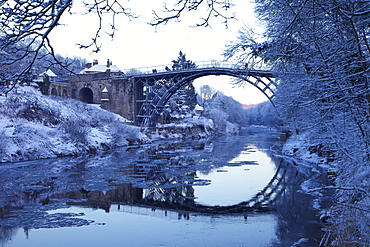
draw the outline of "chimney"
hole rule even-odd
[[[111,64],[112,66],[112,64],[108,58],[107,63],[107,68],[111,67],[110,66]]]
[[[98,65],[98,61],[99,60],[95,59],[93,61],[93,66]]]

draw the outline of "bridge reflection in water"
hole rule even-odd
[[[316,239],[320,239],[317,224],[313,223],[317,212],[311,209],[308,205],[312,200],[310,195],[298,192],[303,181],[307,180],[312,167],[300,167],[298,171],[295,167],[283,160],[275,159],[264,153],[269,158],[258,164],[250,162],[233,163],[240,160],[236,158],[242,153],[250,158],[259,151],[262,153],[270,147],[272,135],[266,135],[264,140],[260,135],[256,136],[253,140],[248,140],[253,136],[224,139],[214,142],[214,151],[210,153],[203,151],[210,144],[206,141],[194,141],[190,143],[159,143],[109,152],[95,157],[47,160],[21,163],[0,167],[0,201],[3,205],[0,212],[0,230],[6,231],[4,243],[16,236],[18,228],[29,229],[59,228],[86,225],[92,225],[87,212],[102,212],[102,210],[89,210],[100,208],[111,214],[93,219],[97,222],[109,222],[113,216],[119,229],[127,225],[126,230],[131,229],[128,222],[116,216],[116,212],[129,212],[132,225],[139,219],[146,223],[153,221],[152,217],[145,219],[135,216],[139,214],[157,216],[166,221],[174,217],[191,222],[197,219],[218,219],[230,226],[230,231],[237,231],[235,224],[244,225],[239,230],[243,230],[248,217],[248,224],[257,220],[260,216],[269,218],[271,232],[288,241],[279,246],[291,246],[298,236],[306,236],[311,230]],[[229,169],[229,173],[224,172],[216,173],[221,176],[231,174],[234,168],[244,172],[240,179],[246,179],[254,169],[270,161],[271,169],[267,174],[261,185],[246,196],[243,190],[253,186],[231,188],[228,194],[238,194],[236,201],[234,196],[231,204],[208,205],[197,198],[200,188],[211,188],[215,181],[211,182],[198,174],[211,174],[215,171]],[[167,224],[157,218],[153,220],[170,228],[178,221]],[[178,235],[169,228],[161,236]],[[93,230],[93,226],[84,228],[80,232]],[[227,240],[233,239],[234,233],[227,235]],[[194,225],[189,224],[187,231],[197,231],[197,229],[189,230]],[[240,234],[244,241],[250,235]],[[252,231],[256,228],[254,224],[247,229]],[[194,237],[201,237],[201,234],[193,233]],[[78,207],[66,208],[66,204]],[[86,212],[86,216],[80,215],[81,211]],[[217,190],[216,195],[223,196]],[[316,246],[311,241],[309,246]],[[19,174],[28,174],[20,177]],[[127,215],[121,214],[126,219]],[[251,146],[257,147],[251,150]],[[78,231],[75,227],[72,231]]]
[[[154,184],[153,188],[148,189],[150,192],[137,202],[140,205],[146,206],[188,211],[193,212],[211,214],[222,214],[241,213],[255,211],[261,211],[274,210],[274,201],[283,193],[286,186],[287,174],[287,169],[281,164],[278,168],[275,174],[269,183],[259,192],[252,198],[234,205],[222,206],[217,206],[203,205],[195,202],[194,189],[190,186],[183,186],[183,188],[173,187],[175,188],[156,187]]]
[[[291,180],[290,176],[293,176],[288,168],[286,163],[282,160],[275,173],[268,184],[254,196],[234,205],[218,206],[203,205],[197,202],[194,192],[194,186],[208,185],[209,181],[197,178],[195,171],[178,172],[174,174],[160,164],[152,164],[153,160],[141,159],[138,164],[123,168],[117,171],[122,172],[142,182],[135,182],[135,185],[128,183],[115,185],[116,189],[103,192],[101,191],[89,191],[82,189],[78,191],[55,195],[51,198],[86,199],[83,201],[72,201],[67,203],[70,205],[77,205],[103,209],[108,213],[112,204],[166,209],[204,214],[237,214],[258,211],[264,211],[275,210],[275,201],[282,195],[283,195],[287,185],[286,181]],[[171,167],[180,167],[193,162],[185,159],[172,161]],[[168,156],[162,153],[160,161],[169,160],[176,154],[167,153]]]

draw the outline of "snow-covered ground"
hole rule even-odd
[[[306,162],[318,164],[325,164],[327,161],[327,157],[323,156],[320,155],[320,154],[315,147],[316,147],[321,144],[319,143],[312,142],[312,139],[308,137],[309,133],[305,133],[298,135],[294,135],[289,138],[282,148],[282,154],[286,156],[291,157],[297,160],[301,160]]]
[[[209,137],[214,131],[213,120],[201,117],[188,118],[177,124],[160,125],[156,130],[144,129],[130,125],[129,121],[118,115],[102,109],[97,105],[90,105],[72,99],[44,96],[35,88],[27,86],[18,86],[6,96],[0,96],[0,162],[13,162],[27,160],[31,160],[96,152],[100,150],[105,150],[127,145],[145,143],[161,139],[197,139]],[[233,134],[238,133],[238,128],[231,126],[229,132]]]
[[[7,97],[0,96],[0,162],[9,162],[56,157],[91,152],[137,143],[141,143],[150,141],[145,135],[141,133],[139,128],[127,124],[127,120],[118,115],[107,111],[95,106],[86,104],[75,100],[43,96],[39,91],[31,87],[18,86],[16,89],[9,93]]]

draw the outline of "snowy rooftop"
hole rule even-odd
[[[121,70],[115,65],[110,65],[109,67],[106,65],[95,65],[90,68],[87,68],[81,71],[80,74],[95,73],[101,72],[105,72],[109,69],[112,72],[121,72]]]
[[[48,70],[44,72],[39,75],[41,77],[45,75],[49,76],[50,77],[57,77],[57,75],[50,69],[48,69]]]
[[[197,104],[194,109],[196,111],[202,111],[205,109],[203,107],[198,104]]]

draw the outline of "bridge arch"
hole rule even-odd
[[[274,79],[273,73],[269,71],[252,70],[236,68],[219,68],[212,67],[208,68],[198,68],[181,71],[174,71],[144,75],[134,76],[135,80],[145,88],[145,93],[139,97],[142,101],[137,101],[138,104],[135,122],[139,125],[154,127],[156,125],[158,117],[162,111],[165,105],[172,95],[179,89],[186,84],[196,79],[211,75],[224,75],[240,79],[254,86],[262,92],[272,104],[274,104],[272,100],[274,98],[277,85]]]
[[[67,89],[63,89],[62,96],[63,98],[67,98],[68,96],[68,94]]]
[[[79,94],[80,100],[86,103],[93,103],[93,91],[89,88],[86,87],[82,88],[79,92]]]
[[[225,75],[241,79],[255,86],[256,83],[251,81],[251,80],[242,76],[234,74],[235,73],[220,71],[213,71],[213,73],[212,74],[204,72],[185,77],[173,85],[173,87],[164,94],[161,99],[158,103],[159,106],[164,106],[173,94],[179,89],[183,86],[190,82],[202,77],[213,75]],[[275,96],[268,95],[264,88],[258,87],[257,87],[271,102],[273,105],[272,98]],[[263,83],[264,83],[260,78],[256,78],[258,82]]]
[[[49,94],[54,95],[56,96],[57,94],[57,90],[54,86],[51,90],[51,93]]]

